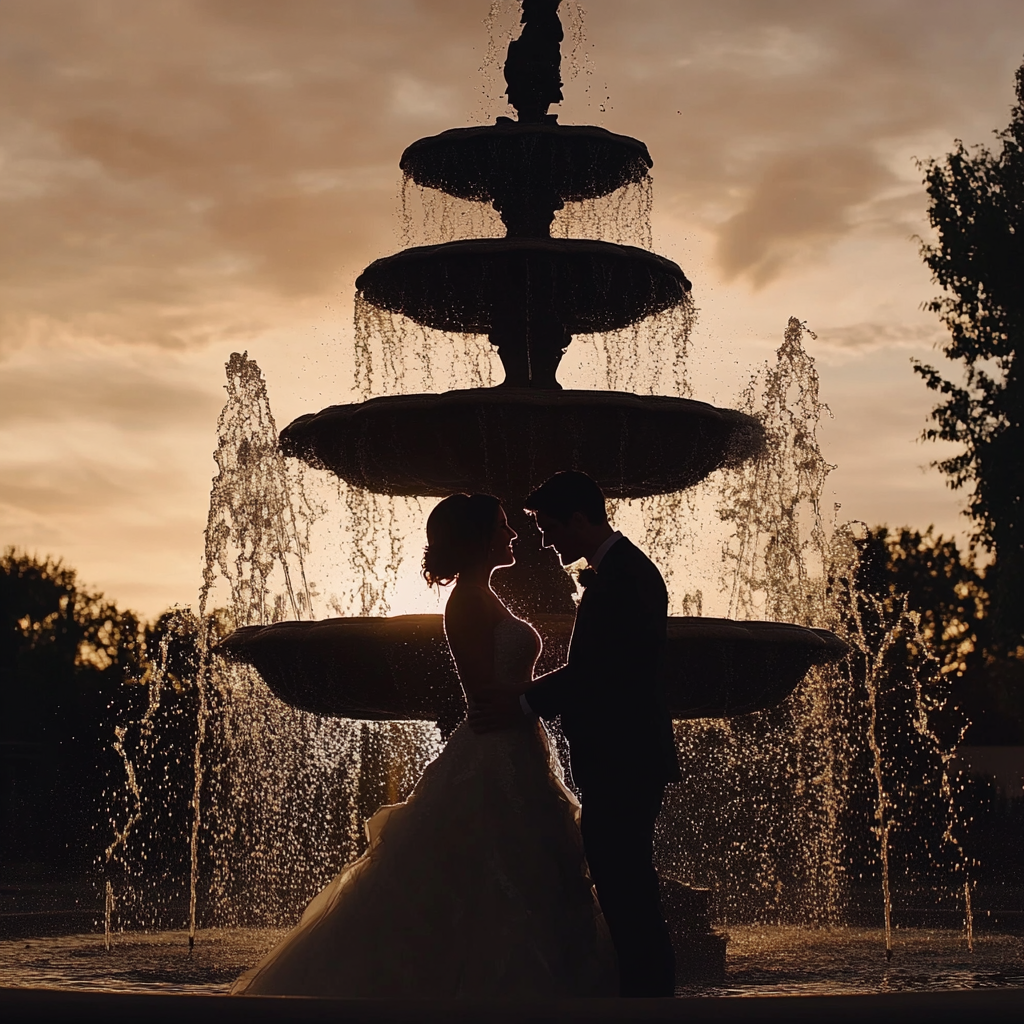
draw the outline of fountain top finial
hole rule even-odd
[[[547,114],[549,105],[563,101],[560,67],[561,61],[560,44],[564,36],[558,12],[561,0],[521,0],[523,29],[520,37],[510,42],[504,70],[509,102],[516,109],[520,123],[538,123],[555,117]]]

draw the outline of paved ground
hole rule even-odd
[[[566,1024],[615,1024],[619,1022],[683,1022],[687,1024],[747,1022],[809,1022],[824,1024],[896,1022],[902,1024],[954,1022],[968,1024],[1024,1020],[1024,989],[1009,989],[837,997],[791,997],[722,999],[586,1000],[545,1003],[370,1001],[152,994],[116,994],[0,988],[0,1021],[69,1021],[102,1024],[198,1024],[209,1021],[221,1024],[257,1024],[264,1022],[330,1022],[334,1024]]]

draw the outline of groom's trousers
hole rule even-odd
[[[648,783],[631,784],[619,780],[592,784],[582,792],[581,830],[590,872],[618,956],[622,996],[672,996],[674,992],[674,955],[662,908],[658,879],[652,863],[654,827],[662,805],[664,785]]]

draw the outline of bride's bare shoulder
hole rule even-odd
[[[446,631],[466,632],[493,628],[501,616],[501,604],[491,591],[481,587],[465,585],[456,585],[450,596],[445,609],[444,619]]]
[[[470,699],[493,685],[494,667],[494,632],[502,607],[496,596],[486,588],[471,586],[457,586],[449,598],[445,611],[444,622],[446,636],[463,688]]]

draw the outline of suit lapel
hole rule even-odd
[[[578,654],[579,639],[582,634],[581,627],[581,623],[585,623],[588,603],[588,594],[590,590],[589,587],[584,590],[576,610],[573,627],[566,656],[567,662],[572,661],[574,657],[574,654]]]
[[[567,660],[573,659],[574,651],[578,657],[579,651],[579,642],[587,642],[588,622],[593,613],[595,602],[600,602],[603,596],[602,592],[608,585],[607,577],[603,578],[599,570],[596,578],[589,586],[585,588],[576,612],[573,629],[567,654]],[[614,551],[626,542],[624,537],[614,545],[607,553],[601,564],[607,569],[609,559]]]

